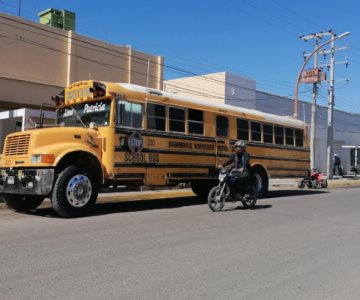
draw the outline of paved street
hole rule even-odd
[[[92,216],[76,219],[59,219],[50,208],[40,209],[31,215],[19,214],[0,209],[0,299],[326,299],[360,299],[360,211],[359,188],[343,188],[330,190],[290,190],[272,191],[269,198],[260,200],[255,210],[245,210],[237,204],[228,204],[222,212],[212,213],[204,203],[193,197],[186,197],[168,200],[143,201],[127,203],[98,204]]]

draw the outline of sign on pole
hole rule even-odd
[[[316,69],[304,70],[301,75],[301,82],[304,83],[318,83],[322,81],[326,80],[326,73],[322,72],[320,68],[319,70],[318,68]]]

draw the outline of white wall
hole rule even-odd
[[[225,81],[225,103],[231,105],[238,106],[250,109],[256,109],[256,101],[254,101],[256,94],[256,81],[246,78],[230,73],[226,72]]]

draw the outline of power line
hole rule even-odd
[[[107,47],[98,45],[90,42],[86,42],[74,37],[73,36],[73,40],[82,44],[73,43],[75,45],[80,46],[91,50],[121,58],[123,55],[127,58],[133,58],[137,59],[137,62],[143,64],[147,64],[147,59],[140,57],[130,55],[126,53],[119,52],[118,50],[111,49]],[[170,69],[181,74],[196,76],[200,77],[207,81],[224,83],[223,81],[216,79],[190,71],[185,70],[180,68],[158,63],[156,62],[151,62],[154,64],[159,65],[165,68]],[[67,42],[68,36],[64,34],[55,32],[29,24],[9,18],[4,17],[6,19],[23,24],[34,28],[39,29],[48,33],[55,34],[62,37],[66,39]],[[114,53],[119,54],[120,56],[110,53],[88,47],[83,44],[87,44],[99,48],[103,50],[107,50]],[[29,32],[38,33],[21,27],[0,22],[2,24],[24,30]],[[232,86],[241,88],[253,91],[256,90],[237,84],[229,84]],[[64,42],[64,41],[57,38],[42,34],[41,35],[43,36]]]

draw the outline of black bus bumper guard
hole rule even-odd
[[[0,169],[0,193],[7,194],[35,195],[46,196],[50,194],[52,190],[54,179],[54,169]]]

